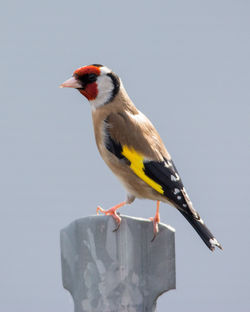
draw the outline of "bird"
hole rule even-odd
[[[96,143],[100,154],[107,165],[118,178],[126,190],[127,194],[126,200],[106,210],[99,206],[97,208],[97,213],[103,213],[106,215],[111,215],[117,223],[117,230],[121,222],[121,218],[117,209],[133,202],[136,198],[156,201],[156,214],[151,220],[153,224],[154,239],[159,231],[160,213],[159,215],[160,202],[169,204],[178,210],[192,226],[199,235],[208,248],[212,251],[217,247],[222,249],[221,245],[207,227],[197,211],[195,210],[173,161],[162,140],[159,134],[149,119],[140,111],[136,107],[128,95],[120,78],[112,70],[105,66],[100,64],[93,64],[80,67],[74,71],[72,76],[60,85],[61,88],[75,88],[89,101],[91,108],[93,125]]]

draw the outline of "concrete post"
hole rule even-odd
[[[76,312],[153,312],[156,308],[156,300],[162,293],[175,288],[175,230],[168,226],[160,224],[158,235],[152,243],[153,227],[149,220],[139,219],[121,215],[122,221],[119,231],[113,232],[116,225],[111,216],[90,216],[75,221],[61,231],[61,252],[63,285],[71,294],[73,298]]]

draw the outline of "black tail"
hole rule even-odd
[[[221,246],[213,235],[206,226],[202,220],[203,219],[195,219],[193,215],[187,213],[181,210],[179,210],[182,214],[188,221],[193,227],[210,250],[214,250],[216,246],[221,249],[222,249],[222,246]]]

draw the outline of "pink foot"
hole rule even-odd
[[[154,218],[151,217],[150,219],[153,223],[153,227],[154,235],[151,241],[155,241],[154,240],[156,237],[159,231],[159,227],[158,225],[160,221],[160,216],[159,211],[160,201],[157,201],[157,205],[156,214]]]
[[[123,202],[107,210],[105,210],[99,206],[97,207],[96,212],[98,214],[100,213],[98,212],[104,213],[106,215],[111,215],[117,223],[118,225],[116,229],[113,231],[117,231],[119,228],[121,222],[121,218],[120,217],[117,213],[116,210],[121,207],[125,205],[126,204],[126,200],[125,202]]]

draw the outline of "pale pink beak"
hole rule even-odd
[[[61,88],[67,87],[70,88],[82,88],[82,85],[77,80],[75,77],[71,77],[59,86]]]

